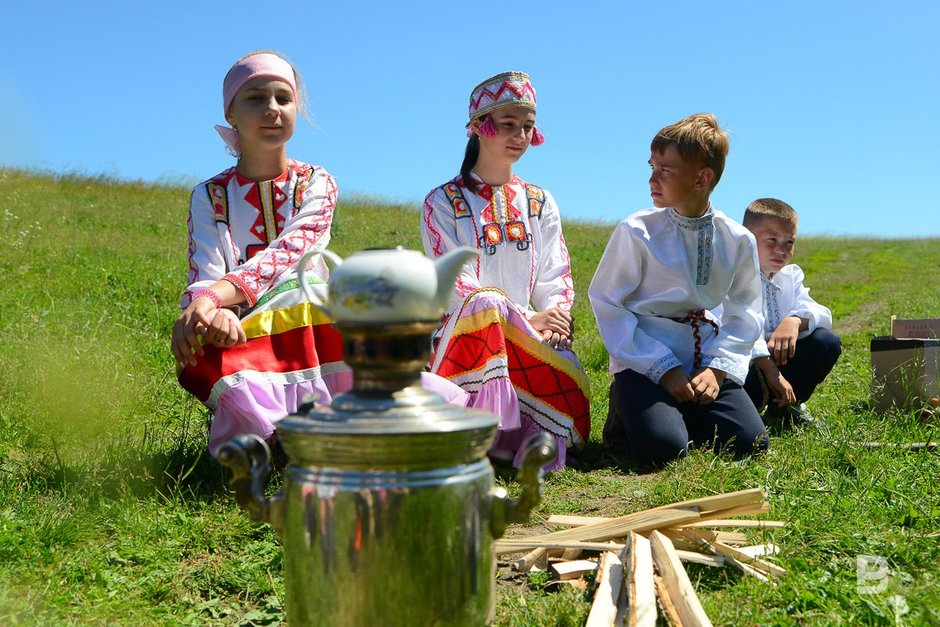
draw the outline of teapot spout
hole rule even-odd
[[[320,251],[311,251],[304,254],[297,263],[296,268],[298,272],[298,280],[301,290],[309,301],[329,318],[334,319],[327,305],[325,298],[317,296],[306,279],[306,273],[308,270],[308,263],[313,257],[322,256],[333,262],[334,268],[338,267],[343,263],[343,259],[338,255],[328,250],[322,250]]]
[[[479,255],[479,251],[469,247],[461,246],[438,258],[435,263],[435,269],[437,277],[437,288],[435,296],[435,304],[442,313],[446,308],[458,275],[465,264]]]

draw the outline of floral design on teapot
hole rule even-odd
[[[357,276],[345,276],[336,281],[334,289],[343,295],[342,300],[343,306],[351,310],[359,312],[369,311],[377,307],[394,307],[393,300],[399,288],[391,283],[385,276],[355,275]]]

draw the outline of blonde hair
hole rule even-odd
[[[798,217],[796,211],[788,204],[780,200],[772,198],[761,198],[750,203],[746,208],[742,222],[745,227],[750,229],[763,219],[770,218],[778,219],[787,223],[795,230],[798,228]]]
[[[287,63],[292,69],[294,76],[296,88],[296,104],[298,112],[312,125],[317,126],[307,111],[309,106],[306,87],[302,76],[294,63],[283,53],[279,51],[271,49],[258,49],[241,56],[230,66],[234,67],[239,63],[247,58],[257,54],[271,54],[279,57]]]
[[[714,175],[710,188],[714,189],[722,175],[730,145],[727,132],[721,128],[715,116],[710,113],[698,113],[687,117],[660,130],[651,142],[651,152],[663,153],[669,146],[675,146],[683,160],[687,163],[698,161],[714,171]]]

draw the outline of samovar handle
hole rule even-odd
[[[247,510],[252,521],[271,523],[271,501],[264,496],[264,489],[271,471],[270,462],[270,449],[264,440],[254,434],[243,434],[233,437],[220,447],[217,454],[219,462],[230,468],[233,474],[231,485],[235,492],[236,501],[243,509]]]
[[[491,523],[491,528],[494,539],[502,536],[508,524],[528,521],[531,510],[537,506],[541,500],[542,494],[543,476],[542,467],[556,457],[557,449],[555,441],[548,433],[540,432],[532,437],[526,442],[521,466],[517,475],[517,481],[522,485],[522,492],[516,500],[509,499],[505,489],[500,487],[493,489],[492,494],[493,503]]]

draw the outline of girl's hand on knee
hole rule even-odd
[[[556,307],[536,313],[528,320],[535,330],[541,332],[548,330],[570,339],[573,334],[573,319],[570,313]]]
[[[678,366],[671,369],[661,376],[659,384],[675,399],[680,402],[687,402],[695,400],[695,392],[688,377],[682,367]]]
[[[573,343],[573,318],[570,313],[556,307],[535,314],[528,320],[533,328],[540,333],[543,341],[554,349],[563,350],[570,349]]]
[[[217,309],[213,318],[208,326],[205,334],[205,338],[207,342],[217,347],[224,348],[243,344],[248,340],[238,318],[235,313],[228,309]]]
[[[171,341],[171,350],[178,365],[182,368],[196,363],[195,355],[204,355],[199,336],[205,333],[214,316],[215,305],[210,298],[202,297],[193,300],[176,321],[173,327]]]

